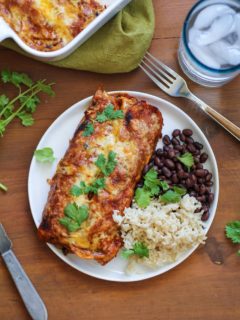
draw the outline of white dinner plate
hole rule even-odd
[[[91,96],[72,106],[57,118],[44,134],[36,148],[37,149],[48,147],[52,148],[57,159],[53,164],[44,164],[37,162],[34,157],[31,163],[28,182],[28,190],[29,200],[33,218],[37,228],[41,222],[43,209],[47,200],[48,193],[50,188],[46,180],[54,175],[58,161],[63,157],[65,152],[77,126],[84,115],[84,112],[91,100]],[[131,91],[123,91],[126,93],[146,101],[159,109],[162,113],[164,121],[163,134],[171,134],[172,131],[177,128],[181,129],[188,128],[192,129],[194,133],[193,138],[204,145],[204,149],[209,156],[205,167],[213,173],[213,190],[215,197],[210,209],[210,218],[205,224],[205,232],[207,233],[211,225],[215,215],[217,206],[219,191],[219,183],[217,163],[211,147],[203,133],[193,120],[185,113],[177,107],[169,102],[160,98],[148,94]],[[159,275],[173,268],[182,262],[196,250],[196,246],[184,253],[177,261],[165,265],[156,269],[140,269],[134,274],[129,275],[125,273],[127,261],[119,255],[106,265],[102,266],[95,261],[81,259],[72,254],[65,255],[53,245],[48,244],[51,250],[64,261],[71,266],[80,271],[91,276],[102,279],[112,281],[127,282],[143,280],[149,278]],[[162,145],[160,140],[158,146]]]

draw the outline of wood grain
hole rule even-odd
[[[236,320],[240,318],[239,297],[240,278],[239,274],[240,260],[236,255],[237,247],[232,245],[224,236],[224,227],[227,221],[240,218],[240,198],[238,194],[240,183],[240,152],[239,143],[230,135],[201,112],[189,101],[168,97],[155,86],[139,69],[128,74],[116,75],[102,75],[56,68],[28,59],[1,47],[0,52],[0,69],[6,68],[27,72],[35,79],[44,78],[57,83],[55,89],[57,94],[54,99],[44,98],[44,102],[36,113],[36,122],[33,127],[26,129],[21,127],[18,122],[12,123],[0,143],[0,181],[8,184],[9,192],[0,194],[0,218],[13,242],[14,251],[45,302],[48,310],[50,320],[82,319],[89,320],[103,319],[156,320],[204,320]],[[210,231],[207,243],[177,268],[161,276],[138,283],[113,283],[94,279],[71,268],[59,259],[43,244],[37,239],[35,226],[32,219],[27,198],[27,181],[29,166],[33,152],[41,136],[58,115],[74,103],[92,94],[100,83],[108,90],[122,89],[142,91],[162,97],[176,104],[193,118],[206,135],[215,153],[218,162],[220,178],[220,198],[216,217]],[[181,27],[186,13],[195,1],[191,0],[178,1],[154,0],[156,12],[156,33],[150,51],[181,74],[176,58],[176,54]],[[196,95],[239,126],[240,122],[239,102],[240,98],[240,79],[238,78],[221,88],[207,89],[189,81],[189,86]],[[2,260],[0,258],[0,320],[28,320],[29,318]],[[0,87],[0,93],[4,88]]]

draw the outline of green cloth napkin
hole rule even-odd
[[[152,0],[134,0],[128,5],[89,39],[68,57],[60,61],[50,62],[50,64],[60,67],[83,70],[101,73],[117,73],[128,72],[136,68],[150,45],[154,30],[154,13]],[[16,51],[26,55],[12,40],[5,40],[3,45]]]

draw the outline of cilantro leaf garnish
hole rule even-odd
[[[56,158],[54,157],[54,153],[51,147],[46,147],[42,149],[35,150],[34,155],[37,161],[40,162],[44,163],[48,162],[53,163]]]
[[[104,110],[103,111],[103,112],[98,114],[96,118],[97,121],[101,123],[105,122],[109,120],[121,119],[124,118],[124,114],[122,110],[114,110],[114,106],[112,104],[108,104]]]
[[[79,186],[75,185],[70,189],[70,194],[74,196],[79,196],[83,194],[87,194],[91,192],[97,195],[99,190],[104,188],[105,186],[105,178],[97,178],[92,184],[88,185],[86,185],[86,183],[81,181]]]
[[[84,137],[88,137],[88,136],[92,135],[92,134],[94,131],[94,127],[92,123],[88,123],[85,128],[82,134]]]
[[[98,168],[100,169],[104,176],[109,176],[114,170],[117,164],[117,161],[115,160],[116,156],[116,153],[112,151],[110,151],[108,155],[108,156],[107,160],[103,154],[101,154],[99,155],[95,163]]]
[[[183,196],[187,193],[187,189],[186,189],[182,187],[177,186],[173,186],[173,190],[181,196]]]
[[[59,219],[59,222],[66,227],[66,229],[70,232],[74,232],[78,230],[81,226],[81,225],[88,217],[88,207],[85,205],[79,206],[75,203],[70,203],[65,207],[64,211],[65,217]]]
[[[178,203],[181,199],[181,195],[178,193],[172,190],[169,190],[164,193],[164,194],[160,196],[160,201],[164,202],[165,203]]]
[[[0,190],[5,191],[3,192],[7,192],[8,189],[7,186],[0,182]]]
[[[150,203],[151,199],[151,195],[149,191],[147,191],[143,188],[137,188],[135,192],[135,196],[134,198],[137,204],[140,208],[146,208]]]
[[[123,258],[128,258],[134,254],[140,257],[140,258],[147,257],[148,259],[149,255],[149,249],[141,242],[136,242],[133,247],[133,249],[123,249],[121,254]]]
[[[192,154],[188,152],[185,153],[181,156],[176,158],[182,163],[189,169],[193,166],[194,163],[194,159]]]
[[[145,208],[150,204],[151,198],[151,197],[155,196],[159,194],[161,190],[165,191],[169,189],[169,186],[166,181],[161,180],[157,178],[158,174],[157,171],[153,168],[152,168],[145,174],[144,179],[144,184],[143,188],[137,188],[136,192],[135,193],[135,198],[134,198],[137,204],[140,208]]]

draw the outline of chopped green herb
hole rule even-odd
[[[108,104],[102,113],[98,114],[96,118],[97,121],[101,123],[102,123],[109,120],[121,119],[124,118],[124,114],[122,110],[114,110],[114,106],[112,104]]]
[[[116,153],[112,151],[110,151],[108,155],[108,159],[105,158],[103,154],[100,154],[98,157],[98,158],[95,163],[98,168],[100,169],[104,176],[109,176],[114,170],[117,164],[117,161],[115,160],[116,156]]]
[[[85,137],[91,136],[94,131],[94,127],[92,123],[88,123],[85,128],[82,135]]]
[[[7,186],[0,182],[0,190],[7,192],[8,189]]]
[[[137,188],[135,192],[135,196],[134,198],[137,204],[140,208],[146,208],[150,203],[151,199],[151,195],[149,191],[147,191],[143,188]]]
[[[145,208],[150,204],[151,198],[151,197],[155,196],[159,194],[161,188],[164,192],[165,191],[169,189],[169,186],[166,181],[160,180],[157,178],[158,174],[156,170],[152,167],[146,174],[144,177],[144,184],[143,188],[137,188],[137,189],[135,193],[135,198],[134,198],[136,202],[140,208]]]
[[[54,153],[52,149],[53,148],[46,147],[42,149],[35,150],[34,155],[37,161],[40,162],[44,163],[48,162],[53,163],[56,158],[54,157]]]
[[[5,95],[3,93],[0,97],[0,136],[3,136],[7,126],[17,117],[21,120],[22,125],[27,127],[33,125],[34,120],[31,114],[36,111],[36,108],[40,101],[37,95],[38,93],[43,92],[53,97],[54,93],[51,86],[54,84],[46,84],[44,80],[38,81],[34,83],[27,74],[23,73],[13,72],[8,71],[10,70],[3,70],[1,73],[1,79],[3,83],[9,83],[15,85],[19,90],[19,94],[17,95],[11,100]],[[27,86],[27,90],[23,90],[23,86]]]
[[[78,230],[81,226],[81,225],[88,217],[88,207],[85,205],[80,206],[80,207],[75,203],[71,203],[67,205],[64,210],[65,217],[59,219],[59,222],[66,227],[66,229],[70,232],[74,232]]]
[[[127,250],[129,249],[123,249],[121,253],[121,256],[126,259],[127,259],[131,256],[134,255],[134,250],[132,249]]]
[[[178,203],[181,199],[181,195],[178,193],[172,190],[169,190],[164,193],[164,194],[160,196],[160,201],[164,202],[165,203]]]
[[[189,169],[193,166],[194,162],[194,159],[192,154],[188,152],[186,153],[185,153],[181,156],[176,158],[182,163]]]
[[[149,257],[149,250],[144,244],[140,242],[136,242],[133,247],[133,249],[123,249],[121,254],[124,258],[128,258],[133,255],[137,255],[142,258],[143,257]]]
[[[177,186],[173,186],[173,190],[181,196],[184,196],[187,192],[187,190],[185,188]]]
[[[91,192],[92,192],[95,194],[97,194],[99,190],[104,188],[105,186],[105,178],[97,178],[92,184],[88,185],[86,185],[86,183],[81,181],[80,184],[80,186],[74,185],[70,190],[70,194],[74,196],[79,196],[83,194],[87,194]]]

